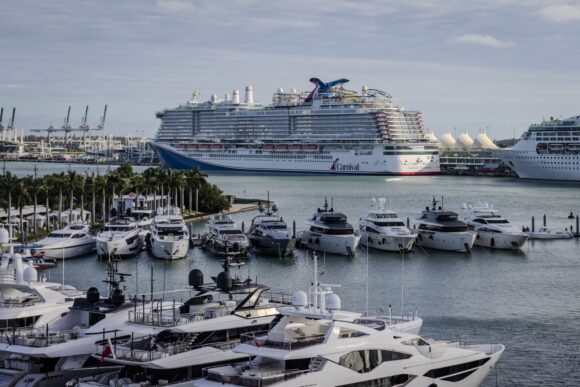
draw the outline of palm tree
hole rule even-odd
[[[178,197],[178,192],[182,193],[181,194],[181,206],[183,209],[183,188],[185,185],[185,178],[183,172],[179,170],[171,170],[168,179],[168,184],[170,188],[174,198],[174,206],[179,206]]]
[[[161,200],[161,206],[164,206],[169,203],[164,203],[165,199],[164,185],[166,184],[168,179],[169,174],[170,173],[165,170],[159,168],[156,175],[157,181],[160,186]]]
[[[40,179],[40,183],[39,192],[43,192],[45,195],[46,217],[46,225],[45,223],[46,228],[46,232],[49,233],[50,229],[50,223],[49,214],[50,210],[49,206],[50,190],[50,185],[48,184],[47,177],[43,177],[45,178]]]
[[[29,175],[24,178],[24,183],[28,190],[30,196],[32,196],[33,202],[33,226],[32,228],[35,235],[37,231],[37,209],[38,195],[42,189],[42,180]]]
[[[96,202],[97,178],[94,172],[89,175],[87,171],[85,179],[85,189],[91,192],[91,223],[94,223],[96,219]]]
[[[198,168],[196,169],[188,170],[185,174],[185,180],[189,195],[189,210],[191,211],[193,210],[192,199],[194,190],[198,193],[200,188],[206,184],[207,184],[200,169]],[[196,206],[196,212],[198,209],[196,204]]]
[[[79,183],[79,176],[77,172],[69,170],[67,173],[65,180],[66,187],[68,188],[69,194],[69,202],[70,206],[69,211],[69,223],[72,219],[72,215],[74,204],[74,193],[76,188]]]
[[[156,196],[157,192],[157,188],[158,178],[157,180],[158,172],[159,167],[152,167],[145,170],[142,175],[145,181],[145,183],[148,188],[148,193],[153,192],[153,196],[154,210],[158,209],[157,208],[157,198]]]
[[[130,183],[130,188],[135,191],[136,195],[134,201],[134,206],[135,210],[138,206],[138,203],[139,197],[141,193],[146,193],[147,186],[146,181],[142,175],[138,173],[134,173],[131,178]]]
[[[0,178],[1,190],[3,193],[7,194],[8,199],[7,204],[7,224],[10,223],[12,203],[12,196],[15,186],[18,181],[18,177],[13,174],[9,171],[6,171],[4,175]]]
[[[23,179],[18,179],[13,187],[16,200],[16,205],[19,210],[19,227],[21,242],[25,244],[25,231],[23,227],[23,209],[26,204],[30,201],[30,196],[29,192],[27,188],[26,178],[21,178]]]
[[[106,196],[107,198],[106,192],[108,185],[108,179],[106,175],[97,175],[95,179],[95,191],[101,191],[101,220],[104,225],[106,218]]]

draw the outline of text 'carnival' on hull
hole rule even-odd
[[[344,89],[345,79],[325,83],[316,78],[311,78],[316,87],[310,92],[284,91],[280,89],[274,94],[272,105],[264,106],[253,102],[253,92],[251,87],[246,88],[245,102],[240,102],[240,92],[234,89],[233,98],[227,95],[221,100],[214,95],[207,102],[198,102],[194,92],[192,100],[183,105],[157,113],[162,122],[152,145],[164,166],[179,169],[199,168],[206,171],[288,173],[404,175],[437,174],[440,170],[437,143],[432,142],[424,129],[421,112],[407,111],[393,102],[391,96],[379,90],[363,87],[361,93]]]

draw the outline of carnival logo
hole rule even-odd
[[[333,162],[331,166],[330,170],[335,171],[356,171],[360,170],[360,164],[347,164],[339,163],[339,158],[336,158]]]

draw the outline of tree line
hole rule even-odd
[[[102,223],[109,219],[111,213],[113,198],[130,193],[135,193],[135,202],[140,195],[150,195],[161,198],[166,195],[170,198],[172,205],[192,211],[196,210],[203,212],[216,213],[229,208],[229,203],[219,188],[207,181],[199,169],[185,170],[162,169],[158,167],[151,167],[140,173],[135,173],[130,164],[124,164],[115,170],[110,170],[106,174],[88,173],[83,174],[75,171],[60,172],[36,178],[30,175],[20,178],[9,171],[0,176],[0,206],[6,210],[7,222],[14,216],[13,208],[18,209],[19,229],[23,231],[23,207],[33,205],[33,214],[37,214],[37,205],[43,205],[48,209],[59,210],[59,223],[62,219],[61,214],[76,207],[91,213],[91,221]],[[37,223],[35,217],[30,228],[35,234]],[[45,227],[49,232],[50,223],[47,218]]]

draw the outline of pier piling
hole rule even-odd
[[[531,228],[532,232],[535,232],[535,219],[533,215],[532,217]]]
[[[242,221],[242,232],[245,233],[245,222]]]
[[[296,238],[296,222],[297,221],[293,220],[293,238]],[[577,218],[577,222],[578,224],[578,220]]]
[[[580,217],[578,214],[576,217],[576,228],[575,237],[580,237],[580,231],[579,227],[580,223]]]
[[[547,225],[547,221],[545,213],[543,216],[543,226],[546,227]]]
[[[406,222],[407,228],[410,228],[410,220],[408,216],[406,219]]]

